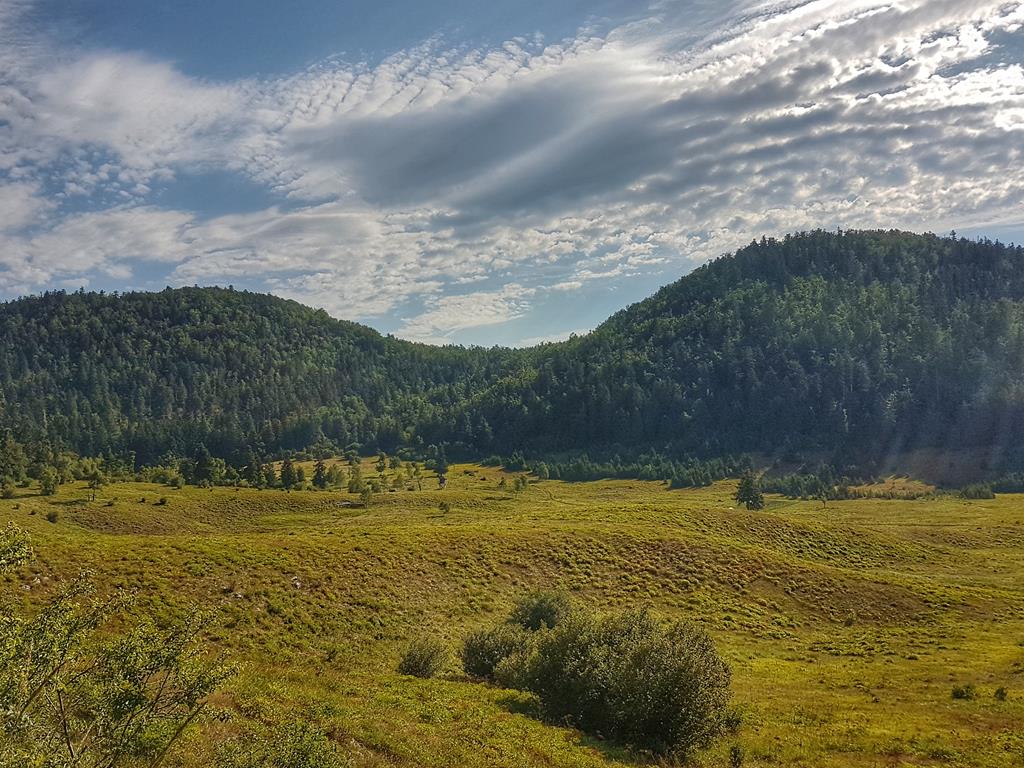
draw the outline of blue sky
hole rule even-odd
[[[586,331],[612,313],[704,262],[758,238],[815,227],[882,227],[1024,240],[1024,31],[1024,3],[1004,0],[666,0],[373,2],[228,0],[0,0],[0,298],[55,288],[158,289],[166,285],[227,284],[284,295],[404,337],[437,343],[524,344]]]

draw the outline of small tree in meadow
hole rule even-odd
[[[298,481],[298,476],[294,464],[290,459],[286,458],[282,463],[280,474],[280,479],[281,485],[286,491],[290,491]]]
[[[749,510],[759,510],[765,507],[764,499],[759,480],[753,473],[748,471],[744,474],[740,480],[735,497],[737,502],[745,506]]]
[[[88,477],[88,487],[91,493],[90,500],[95,501],[97,491],[107,484],[107,479],[103,472],[100,469],[94,468]]]
[[[438,451],[436,462],[436,470],[438,474],[447,474],[449,470],[449,463],[447,457],[445,448],[441,447]]]
[[[349,493],[358,494],[362,494],[366,486],[365,482],[363,478],[361,469],[359,465],[355,463],[352,467],[348,483],[348,489]]]
[[[314,487],[321,490],[326,489],[329,483],[328,477],[328,473],[325,462],[321,459],[318,459],[315,465],[312,482]]]
[[[372,501],[374,491],[372,486],[368,484],[363,484],[362,488],[359,493],[361,501],[364,507],[368,508]]]
[[[55,495],[58,489],[60,482],[60,478],[57,470],[47,465],[40,473],[39,479],[40,485],[40,491],[42,495],[47,496]]]

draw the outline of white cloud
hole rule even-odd
[[[169,282],[225,282],[243,277],[346,317],[369,318],[416,304],[425,308],[400,331],[419,338],[448,339],[457,330],[509,321],[526,313],[537,290],[570,291],[671,263],[679,270],[761,236],[816,226],[874,226],[945,230],[1018,219],[1024,193],[1020,135],[1024,119],[1024,71],[1021,50],[998,57],[1000,40],[1024,24],[1024,3],[999,0],[849,0],[732,5],[665,2],[653,7],[652,19],[554,44],[518,39],[491,50],[449,49],[434,40],[370,67],[331,59],[289,78],[216,83],[197,80],[143,54],[114,51],[55,51],[19,27],[20,4],[0,0],[0,283],[8,293],[109,275],[129,276],[140,259],[166,262]],[[281,194],[281,205],[228,216],[157,209],[153,191],[172,178],[198,170],[239,172]],[[466,294],[465,286],[485,282],[505,286]]]
[[[514,283],[495,291],[483,291],[466,294],[441,296],[429,300],[428,309],[416,317],[407,320],[400,332],[402,336],[413,340],[437,343],[448,343],[453,332],[460,330],[501,324],[522,316],[529,306],[528,299],[536,291]]]

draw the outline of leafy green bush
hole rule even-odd
[[[603,617],[581,611],[574,612],[552,630],[537,633],[537,644],[519,673],[525,689],[535,693],[547,715],[558,720],[568,719],[584,731],[599,733],[639,747],[683,758],[694,749],[706,746],[727,729],[730,669],[718,656],[710,638],[700,630],[681,622],[662,625],[643,609]]]
[[[447,662],[448,658],[448,648],[441,642],[432,638],[421,638],[412,642],[406,650],[399,663],[398,670],[399,674],[409,675],[421,678],[432,678],[441,671]]]
[[[233,670],[205,658],[201,621],[197,616],[162,630],[145,621],[111,636],[108,624],[124,625],[125,599],[120,595],[100,600],[88,579],[81,577],[69,584],[37,611],[25,617],[0,601],[0,762],[5,766],[135,766],[151,768],[161,765],[186,728],[201,715],[209,695]],[[11,525],[0,533],[0,576],[30,561],[33,553],[27,536]]]
[[[564,592],[539,590],[531,593],[519,601],[514,608],[509,618],[510,622],[518,625],[527,630],[535,631],[544,628],[554,628],[570,614],[573,609],[572,599]]]
[[[473,632],[465,638],[461,651],[461,660],[464,671],[472,677],[494,681],[495,671],[498,665],[513,655],[526,652],[533,643],[533,635],[518,625],[505,623],[489,629],[481,629]]]
[[[966,486],[960,491],[960,496],[965,499],[994,499],[995,495],[990,485],[978,483]]]
[[[60,477],[57,471],[51,467],[44,467],[39,476],[40,484],[40,491],[43,496],[50,496],[56,494],[60,483]]]

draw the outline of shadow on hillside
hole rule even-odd
[[[554,720],[545,716],[538,700],[534,697],[526,696],[505,695],[497,699],[496,703],[507,712],[528,717],[554,727],[559,727],[571,731],[578,746],[595,750],[608,760],[630,763],[639,766],[652,766],[660,763],[648,752],[638,752],[579,731],[566,722]]]

